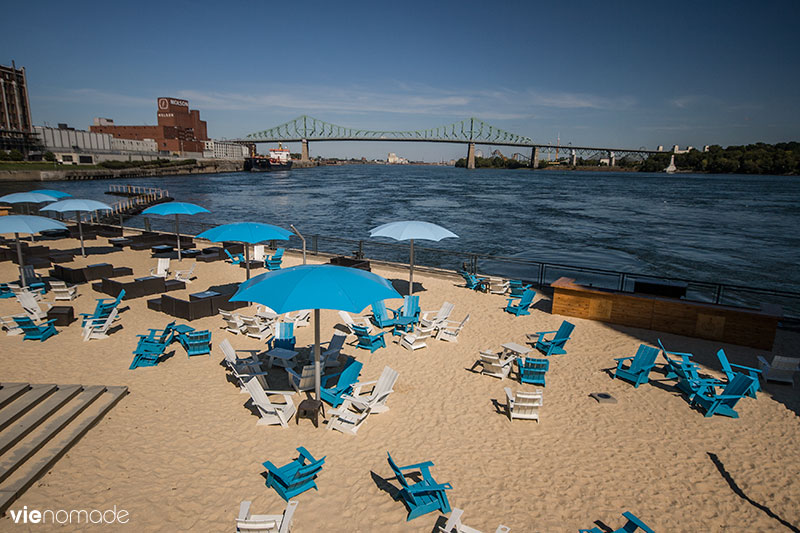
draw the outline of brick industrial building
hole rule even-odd
[[[38,146],[38,141],[33,134],[25,68],[17,69],[13,61],[11,67],[0,65],[0,149],[18,149],[25,153]]]
[[[178,153],[191,152],[203,154],[204,148],[204,141],[208,141],[206,121],[200,120],[199,110],[189,110],[189,101],[167,97],[159,97],[157,101],[158,110],[157,115],[157,126],[119,126],[113,124],[113,120],[107,119],[95,119],[94,125],[90,126],[90,131],[94,133],[106,133],[120,139],[144,140],[149,139],[155,140],[159,151],[166,151]]]

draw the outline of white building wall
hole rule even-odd
[[[34,131],[40,136],[47,150],[53,151],[56,150],[72,149],[77,146],[80,150],[94,151],[92,150],[107,151],[111,150],[111,142],[112,136],[108,134],[93,133],[84,131],[64,130],[39,126],[34,126]]]
[[[111,138],[111,146],[112,150],[117,151],[144,152],[157,152],[158,150],[157,142],[152,139],[138,140]]]
[[[228,159],[243,159],[249,155],[248,147],[235,143],[211,140],[209,141],[204,141],[204,151],[203,156],[207,158]]]

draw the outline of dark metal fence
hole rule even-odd
[[[579,284],[607,289],[633,292],[636,282],[645,282],[686,286],[685,300],[753,308],[759,308],[764,304],[777,304],[783,308],[785,322],[800,323],[800,292],[659,276],[579,266],[540,262],[516,257],[500,256],[421,246],[416,242],[415,247],[415,268],[451,271],[462,268],[474,273],[522,280],[541,288],[564,276],[572,278]],[[305,235],[308,253],[315,254],[357,255],[371,260],[398,263],[407,263],[409,258],[409,242],[383,242],[371,239],[360,240],[318,235]],[[159,231],[174,231],[174,222],[164,217],[145,219],[144,226]],[[185,233],[197,234],[216,225],[192,221],[184,216],[181,220],[181,227]],[[291,249],[300,249],[302,245],[299,238],[293,235],[285,247]]]

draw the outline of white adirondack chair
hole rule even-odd
[[[219,310],[219,313],[222,317],[225,322],[225,326],[223,328],[232,333],[237,334],[241,333],[244,328],[244,324],[243,323],[240,315],[236,313],[232,313],[224,310]]]
[[[195,262],[189,270],[176,270],[174,274],[174,280],[181,281],[187,283],[191,283],[193,278],[197,277],[193,274],[196,266]]]
[[[480,358],[478,362],[482,365],[482,374],[502,379],[508,376],[513,362],[515,358],[514,356],[510,356],[505,359],[503,359],[496,353],[484,350],[480,352]]]
[[[117,317],[118,311],[115,307],[106,318],[98,319],[100,318],[87,318],[83,326],[83,342],[87,341],[91,339],[100,339],[107,338],[109,328]]]
[[[350,403],[354,409],[361,411],[368,409],[375,413],[381,413],[389,410],[386,401],[388,397],[393,391],[393,387],[399,376],[398,372],[387,366],[386,365],[377,381],[360,382],[353,384],[353,391],[352,395],[343,395],[342,398]],[[363,390],[371,388],[371,392],[364,394]]]
[[[509,281],[505,279],[496,277],[488,277],[489,285],[489,292],[493,294],[504,294],[508,291],[509,285]]]
[[[771,380],[792,383],[795,375],[800,374],[800,358],[794,358],[775,355],[771,363],[766,360],[763,356],[758,356],[759,368],[761,371],[761,377],[766,381]]]
[[[265,323],[255,317],[251,317],[242,315],[240,317],[242,324],[242,329],[245,334],[250,337],[256,338],[262,341],[272,336],[272,330],[269,323]]]
[[[156,267],[150,269],[150,275],[155,276],[166,278],[169,273],[170,258],[158,258],[158,262]]]
[[[370,409],[368,408],[358,413],[346,409],[347,401],[338,408],[329,411],[330,418],[326,429],[331,430],[335,429],[346,434],[355,435],[370,413]]]
[[[6,331],[7,335],[11,336],[18,335],[23,333],[22,329],[17,325],[12,316],[8,316],[6,317],[0,317],[0,328]]]
[[[35,299],[34,293],[24,290],[15,295],[25,312],[32,320],[37,321],[45,319],[47,315],[47,311],[52,307],[52,304],[45,302],[40,303],[46,307],[42,309],[39,302]]]
[[[451,342],[458,342],[458,336],[461,331],[471,316],[467,315],[460,323],[453,321],[445,321],[443,324],[438,330],[436,335],[436,339]]]
[[[507,400],[506,408],[507,414],[510,420],[516,418],[523,419],[527,419],[539,421],[539,409],[542,405],[543,397],[542,389],[538,389],[533,392],[516,391],[513,395],[509,387],[504,388]]]
[[[342,348],[346,339],[346,335],[334,333],[331,339],[327,344],[327,348],[321,352],[321,363],[326,367],[338,366],[339,364],[338,360]]]
[[[454,308],[454,304],[445,301],[438,311],[422,311],[420,318],[420,325],[424,327],[431,327],[435,328],[447,321]]]
[[[33,291],[28,287],[22,287],[15,283],[8,283],[8,287],[11,289],[13,294],[18,297],[21,294],[30,294],[37,302],[42,300],[42,295],[40,291]]]
[[[245,381],[245,387],[250,394],[252,403],[258,410],[261,417],[257,425],[268,425],[279,424],[284,428],[288,427],[288,423],[296,412],[296,408],[292,400],[293,391],[265,391],[257,379],[251,377]],[[269,399],[268,394],[278,394],[283,396],[285,404],[273,404]]]
[[[54,300],[65,300],[70,301],[74,299],[78,296],[77,291],[77,286],[68,287],[65,281],[50,281],[51,294],[52,293]]]
[[[266,249],[265,245],[254,245],[253,252],[251,260],[256,261],[264,262],[267,256],[265,249]]]
[[[266,306],[257,306],[255,317],[265,323],[270,324],[278,319],[279,315],[275,311],[270,308]]]
[[[427,347],[425,340],[432,335],[434,326],[422,326],[416,325],[412,333],[406,333],[401,335],[398,342],[403,347],[411,351]]]
[[[295,328],[309,325],[310,322],[311,310],[300,310],[293,316],[288,313],[285,316],[285,322],[294,322]]]
[[[289,500],[283,514],[279,515],[253,515],[250,513],[251,501],[245,501],[241,502],[239,514],[236,520],[236,533],[290,533],[293,515],[299,503],[294,500]]]
[[[238,380],[240,387],[240,392],[244,393],[248,392],[245,387],[244,382],[251,377],[255,376],[264,389],[268,386],[265,377],[269,373],[261,369],[261,362],[254,357],[244,358],[238,358],[233,347],[227,339],[223,339],[218,345],[224,355],[224,361],[234,376]]]
[[[452,508],[450,516],[444,527],[439,527],[439,533],[482,533],[478,530],[465,525],[460,521],[463,514],[463,510],[458,508]],[[495,531],[495,533],[510,533],[510,528],[506,526],[500,525]]]
[[[353,319],[350,314],[345,311],[339,311],[339,315],[341,318],[345,326],[347,327],[351,334],[355,334],[353,327],[355,325],[363,326],[367,328],[368,333],[372,331],[372,327],[371,323],[367,319],[363,317],[359,317],[363,324],[357,324]]]
[[[301,392],[315,389],[315,366],[312,364],[303,366],[300,375],[292,369],[287,367],[286,369],[291,384],[297,392]]]

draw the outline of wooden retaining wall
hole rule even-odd
[[[573,279],[563,277],[550,284],[554,291],[552,313],[659,331],[712,340],[768,350],[772,349],[777,326],[782,314],[780,306],[767,304],[760,310],[740,308],[640,294],[605,290],[577,285]]]

